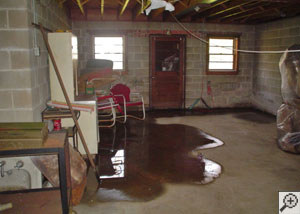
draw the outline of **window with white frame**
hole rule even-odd
[[[103,59],[112,60],[113,62],[113,70],[125,70],[125,41],[124,36],[95,36],[94,39],[94,53],[95,59]]]
[[[237,53],[238,45],[238,37],[236,36],[209,36],[208,39],[209,44],[208,47],[208,60],[207,73],[210,74],[236,74],[238,71],[238,51]]]

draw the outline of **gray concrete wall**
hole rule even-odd
[[[41,111],[45,108],[45,104],[49,97],[49,80],[48,55],[40,32],[32,27],[31,23],[34,22],[34,8],[31,0],[1,0],[0,3],[0,122],[12,122],[37,121],[41,121]],[[70,29],[70,23],[63,9],[59,8],[56,2],[52,1],[36,1],[35,7],[36,9],[36,22],[41,23],[46,27],[53,30],[62,29]],[[39,48],[40,52],[40,56],[35,56],[34,51],[35,46]]]
[[[253,55],[247,54],[240,54],[239,71],[238,75],[205,75],[206,63],[206,47],[204,43],[192,37],[188,36],[186,46],[186,107],[189,107],[195,100],[201,96],[202,86],[203,83],[203,97],[211,107],[226,107],[247,106],[251,106],[252,81]],[[99,31],[104,32],[108,32],[118,30],[128,31],[128,61],[128,73],[118,78],[115,82],[122,82],[127,84],[132,88],[142,93],[148,105],[149,101],[149,39],[148,35],[141,36],[138,31],[145,32],[155,30],[184,30],[176,23],[159,23],[154,22],[150,23],[138,22],[134,23],[130,22],[73,22],[72,30],[74,34],[78,36],[79,52],[79,68],[84,68],[88,59],[93,58],[93,32]],[[193,32],[198,32],[203,39],[207,32],[228,32],[241,33],[240,48],[245,49],[253,49],[254,45],[255,31],[255,26],[233,25],[199,24],[185,24],[184,25]],[[206,88],[207,81],[211,82],[213,98],[207,95]],[[197,107],[204,107],[204,104],[198,103]]]
[[[282,102],[281,93],[281,79],[279,69],[279,61],[282,54],[255,54],[255,65],[253,75],[253,91],[252,102],[254,106],[260,109],[276,115],[277,110]],[[257,50],[285,50],[290,46],[297,43],[300,44],[300,16],[295,18],[289,19],[258,25],[256,26],[256,30],[255,41],[256,39],[255,48]]]

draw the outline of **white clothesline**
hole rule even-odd
[[[223,46],[214,46],[217,47],[221,47],[227,49],[228,49],[236,51],[243,53],[247,53],[264,54],[274,54],[291,53],[300,52],[300,50],[292,50],[274,51],[261,51],[249,50],[235,49]],[[187,28],[171,13],[170,13],[177,23],[186,31],[191,35],[197,39],[204,43],[209,44],[209,42],[201,38],[195,34]]]

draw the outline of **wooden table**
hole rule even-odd
[[[42,155],[56,154],[58,157],[59,171],[60,183],[60,187],[58,188],[37,189],[31,190],[9,191],[0,193],[0,204],[9,203],[10,201],[13,205],[13,208],[3,211],[3,213],[20,213],[24,214],[41,213],[58,213],[69,214],[69,197],[70,191],[68,191],[68,187],[71,184],[70,179],[70,169],[69,148],[69,144],[67,140],[67,136],[65,131],[63,132],[56,133],[54,132],[49,134],[48,139],[44,142],[43,146],[37,146],[30,148],[6,148],[0,150],[0,157],[19,156]]]

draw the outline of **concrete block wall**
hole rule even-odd
[[[262,110],[270,113],[276,115],[277,109],[281,105],[282,101],[281,94],[281,80],[279,68],[279,61],[282,54],[256,54],[254,59],[255,65],[253,73],[253,91],[252,102],[254,106]],[[294,44],[300,44],[300,17],[295,17],[297,18],[286,19],[269,23],[262,24],[256,26],[255,45],[255,50],[285,50],[290,46]]]
[[[251,104],[250,100],[252,87],[251,83],[252,77],[253,59],[253,55],[244,54],[240,53],[239,58],[239,73],[236,75],[206,75],[206,44],[193,37],[189,37],[187,40],[187,46],[186,54],[187,58],[186,65],[186,107],[188,107],[194,103],[194,101],[202,95],[208,105],[215,108],[224,107],[241,107],[250,106]],[[199,31],[203,32],[201,38],[205,39],[206,32],[225,33],[235,32],[241,34],[240,39],[240,48],[253,50],[255,30],[253,26],[233,25],[201,24],[184,24],[193,31]],[[199,102],[195,107],[205,108],[204,104]],[[208,93],[207,89],[210,84],[212,95]]]
[[[41,111],[45,108],[45,104],[49,97],[49,83],[48,56],[41,33],[33,28],[31,24],[34,21],[42,24],[46,27],[53,30],[60,29],[70,29],[69,21],[63,9],[59,8],[55,1],[12,0],[1,0],[0,3],[0,91],[0,122],[14,122],[37,121],[41,121]],[[34,51],[34,47],[38,47],[40,52],[39,56],[35,56]],[[34,19],[34,9],[37,12]]]
[[[185,94],[186,100],[186,107],[189,107],[202,93],[204,98],[211,107],[226,107],[247,106],[251,106],[252,79],[253,59],[253,55],[240,54],[240,71],[238,75],[206,75],[205,71],[206,67],[206,45],[202,42],[190,36],[187,36],[186,49],[186,90]],[[153,30],[184,30],[176,23],[165,23],[153,22],[149,23],[143,22],[81,22],[77,21],[72,23],[72,30],[74,34],[78,36],[79,56],[79,69],[84,68],[88,59],[94,58],[93,51],[93,33],[102,32],[115,32],[117,30],[128,32],[128,69],[126,74],[117,77],[117,82],[122,82],[128,84],[133,90],[137,90],[143,94],[146,103],[149,105],[149,35],[140,36],[139,32],[145,32]],[[254,45],[255,30],[255,26],[233,25],[199,24],[189,24],[185,23],[185,26],[193,32],[201,32],[200,36],[205,39],[206,32],[229,32],[241,34],[241,48],[246,49],[253,49]],[[211,86],[213,96],[207,94],[207,85],[208,81]],[[205,107],[200,102],[196,107]]]

